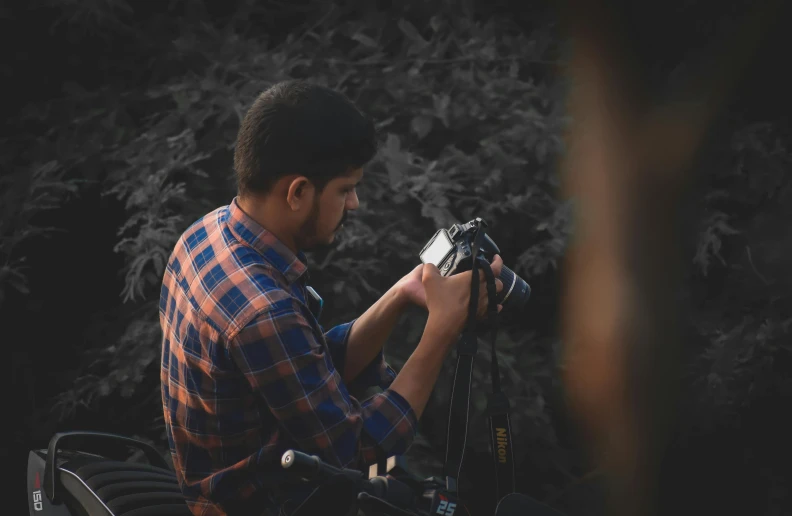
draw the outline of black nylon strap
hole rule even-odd
[[[456,492],[463,459],[469,419],[469,405],[473,363],[478,345],[478,338],[476,334],[479,288],[478,273],[479,261],[474,259],[472,265],[471,293],[466,327],[457,346],[457,362],[451,396],[448,423],[446,453],[444,468],[447,489],[452,492]],[[472,256],[477,257],[484,234],[483,228],[478,226],[473,240],[472,251]]]
[[[497,501],[509,494],[515,492],[514,460],[508,401],[503,392],[492,394],[488,404],[490,439],[490,444],[493,455],[496,477]]]
[[[446,487],[449,491],[456,492],[457,488],[456,484],[460,474],[468,426],[469,404],[473,364],[474,354],[458,354],[450,404],[447,439],[446,458],[444,468],[444,475],[447,479]]]
[[[514,492],[514,467],[513,450],[509,414],[510,408],[507,396],[500,389],[500,375],[496,349],[497,327],[497,305],[491,301],[488,306],[489,323],[491,324],[491,371],[492,393],[488,401],[488,406],[491,450],[493,455],[496,475],[497,501]],[[496,290],[494,274],[489,264],[485,262],[481,265],[486,277],[489,300],[495,300]]]
[[[508,398],[501,390],[499,366],[495,347],[498,327],[495,278],[489,263],[482,259],[475,258],[471,267],[472,273],[471,295],[466,328],[457,347],[457,361],[450,403],[446,457],[444,470],[448,491],[457,492],[457,483],[461,470],[468,427],[473,360],[477,351],[477,337],[476,333],[479,289],[478,268],[482,268],[486,279],[488,299],[488,320],[491,332],[491,369],[492,393],[488,401],[487,411],[489,415],[490,445],[495,465],[497,493],[498,500],[515,491],[514,459],[509,414],[510,410]],[[479,225],[474,238],[472,256],[477,257],[484,231]]]

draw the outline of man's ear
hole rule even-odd
[[[298,211],[307,203],[311,203],[313,198],[315,188],[308,178],[304,176],[298,176],[290,182],[287,192],[287,202],[293,211]]]

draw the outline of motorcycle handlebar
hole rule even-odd
[[[327,479],[336,475],[343,475],[357,481],[364,480],[364,474],[358,471],[344,468],[337,468],[324,462],[316,456],[293,450],[287,450],[283,455],[281,459],[281,466],[290,473],[307,480],[322,479]]]
[[[322,461],[319,457],[294,450],[287,450],[281,457],[281,467],[289,474],[309,481],[314,480],[328,480],[339,475],[349,478],[356,484],[361,492],[358,496],[358,500],[378,509],[384,514],[412,516],[417,513],[399,507],[414,507],[417,501],[415,496],[407,485],[393,478],[377,477],[369,479],[360,471],[344,468],[338,468]]]

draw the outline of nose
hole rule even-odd
[[[348,196],[346,202],[346,207],[345,205],[346,210],[356,210],[359,205],[359,201],[356,190],[352,190]]]

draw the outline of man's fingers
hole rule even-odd
[[[487,318],[487,310],[486,305],[484,308],[480,307],[476,317],[483,320],[483,319]],[[503,305],[498,304],[497,307],[497,312],[499,313],[503,310]]]
[[[428,263],[430,264],[424,264],[422,274],[422,282],[424,282],[428,279],[435,276],[440,276],[440,272],[434,264]]]
[[[497,278],[499,276],[502,270],[503,264],[502,257],[501,259],[500,255],[495,255],[495,256],[491,264],[491,267],[494,274]]]
[[[494,276],[497,278],[500,274],[502,270],[503,264],[502,258],[498,255],[495,255],[494,259],[490,263],[490,267],[492,271]],[[479,269],[479,275],[480,279],[484,280],[485,276],[483,270]]]
[[[484,278],[483,273],[480,273],[480,277],[481,281],[480,280],[481,289],[479,290],[483,290],[486,291],[487,286],[487,282],[485,276]],[[503,282],[499,279],[496,277],[494,281],[495,281],[496,292],[500,292],[503,288]]]

